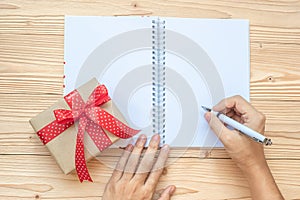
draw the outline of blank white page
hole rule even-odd
[[[214,105],[227,96],[240,95],[249,101],[249,86],[250,78],[249,55],[249,20],[205,19],[173,18],[165,18],[166,34],[166,60],[167,72],[166,70],[167,104],[166,122],[167,142],[177,146],[222,146],[220,142],[216,142],[216,137],[209,128],[203,117],[204,113],[200,105],[210,106]],[[176,126],[173,126],[174,122],[176,122]],[[173,135],[170,138],[169,134]],[[175,133],[181,133],[177,135]]]

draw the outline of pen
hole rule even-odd
[[[211,109],[204,106],[202,106],[203,109],[208,112],[211,112],[217,116],[220,120],[226,124],[227,124],[236,129],[242,133],[253,139],[255,141],[266,145],[271,145],[272,143],[271,139],[269,139],[257,132],[242,124],[223,114],[219,112],[215,112]]]

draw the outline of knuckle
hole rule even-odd
[[[155,149],[157,148],[158,144],[159,143],[154,142],[150,142],[148,146],[148,148]]]
[[[236,138],[235,136],[236,134],[228,130],[226,130],[222,133],[223,134],[219,136],[222,141],[223,142],[225,146],[234,144],[235,142],[236,144]]]
[[[234,98],[241,98],[241,96],[239,95],[234,95]]]
[[[231,141],[231,134],[226,132],[225,133],[221,133],[223,134],[219,136],[222,137],[222,138],[226,144],[227,142],[230,143]]]
[[[116,190],[116,185],[114,184],[108,184],[106,187],[107,190],[111,192],[115,192]]]
[[[238,101],[243,99],[243,97],[239,95],[235,95],[234,98],[234,99],[238,100]]]
[[[239,95],[236,95],[232,97],[230,102],[235,104],[239,104],[239,103],[247,101],[243,98],[243,97]]]
[[[149,179],[148,178],[147,183],[150,187],[149,188],[154,186],[156,183],[155,179]]]
[[[131,186],[131,191],[134,193],[139,190],[139,187],[141,183],[139,181],[135,181],[130,184],[131,185],[130,188]]]
[[[132,186],[134,187],[132,188],[139,188],[140,186],[144,184],[144,179],[143,178],[138,176],[134,176],[130,181]]]
[[[144,187],[143,194],[145,197],[151,196],[149,195],[152,194],[154,190],[153,187]]]
[[[117,182],[114,186],[115,189],[121,190],[121,191],[125,189],[125,184],[122,184],[125,182],[121,181],[119,182]]]

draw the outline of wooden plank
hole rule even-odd
[[[263,44],[251,43],[251,82],[250,86],[251,92],[251,99],[258,100],[269,100],[296,101],[300,101],[300,60],[298,55],[300,50],[300,44],[287,44],[283,45],[278,43],[269,43]]]
[[[254,24],[265,26],[270,26],[295,27],[299,26],[299,20],[290,20],[288,24],[285,19],[297,19],[300,15],[299,11],[300,7],[300,2],[291,0],[285,1],[271,1],[265,2],[251,1],[249,0],[236,3],[229,0],[213,1],[206,0],[202,1],[191,1],[171,0],[166,2],[157,0],[133,1],[126,0],[124,1],[113,0],[109,1],[102,0],[86,1],[82,0],[72,1],[64,1],[54,0],[50,2],[41,1],[37,2],[33,0],[19,1],[2,0],[0,6],[2,16],[3,15],[58,15],[62,15],[66,14],[71,15],[150,15],[173,16],[179,16],[178,10],[180,9],[180,17],[202,17],[225,18],[250,18]]]
[[[56,76],[62,77],[63,73],[63,62],[64,20],[63,16],[57,17],[50,17],[42,16],[38,17],[30,16],[32,17],[14,16],[0,16],[0,70],[1,74],[17,76],[17,80],[19,75],[23,75],[28,78],[39,78],[49,76],[51,77]]]
[[[107,157],[101,163],[94,159],[88,166],[95,183],[79,183],[75,174],[66,175],[62,174],[51,157],[47,156],[27,156],[15,155],[7,156],[0,156],[0,198],[3,199],[22,199],[66,199],[85,198],[94,199],[98,198],[102,195],[105,185],[109,178],[112,171],[110,166],[114,166],[118,158],[116,157]],[[181,158],[175,161],[170,160],[160,181],[158,189],[162,188],[169,184],[175,184],[177,187],[177,191],[173,199],[203,199],[233,199],[249,199],[250,195],[247,183],[239,170],[231,160],[227,159],[209,160],[211,159]],[[295,199],[300,198],[299,194],[300,186],[300,175],[299,160],[273,160],[268,162],[275,178],[280,188],[286,199]]]

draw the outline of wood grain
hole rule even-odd
[[[71,199],[87,197],[94,199],[102,195],[105,184],[108,180],[112,171],[110,166],[114,166],[118,158],[116,157],[107,157],[100,162],[96,160],[91,161],[88,166],[95,183],[79,183],[75,174],[63,175],[52,158],[48,156],[12,155],[0,156],[0,165],[1,169],[0,174],[0,197],[6,197],[28,199],[50,199],[54,198],[61,199]],[[170,165],[167,166],[158,186],[158,190],[166,186],[171,183],[177,185],[177,190],[174,199],[249,199],[250,195],[247,182],[239,170],[230,159],[221,159],[211,160],[192,158],[181,158],[176,160],[169,159]],[[299,181],[300,175],[299,160],[272,160],[268,162],[275,178],[281,190],[287,199],[298,199],[300,187]],[[193,174],[193,179],[186,174]],[[286,161],[290,165],[283,166]]]
[[[250,88],[251,103],[267,116],[266,134],[273,139],[274,145],[265,149],[267,159],[276,180],[286,199],[300,199],[300,93],[300,19],[300,0],[281,0],[263,1],[247,0],[239,2],[228,0],[205,0],[201,1],[191,0],[138,0],[134,1],[124,0],[75,0],[69,1],[1,0],[0,5],[0,166],[0,199],[99,199],[112,169],[95,160],[88,164],[95,182],[80,184],[74,174],[66,176],[62,174],[47,150],[41,143],[28,123],[29,119],[62,97],[64,49],[64,15],[112,15],[116,16],[133,15],[154,15],[175,17],[210,18],[244,18],[250,20],[251,80]],[[168,184],[176,184],[178,188],[174,199],[251,199],[247,183],[240,172],[228,157],[224,149],[215,149],[211,152],[206,150],[192,149],[185,151],[178,149],[172,149],[169,161],[173,163],[168,168],[158,187],[162,188]],[[120,150],[110,149],[103,153],[101,160],[112,167],[120,154]],[[198,158],[205,155],[206,159]]]

